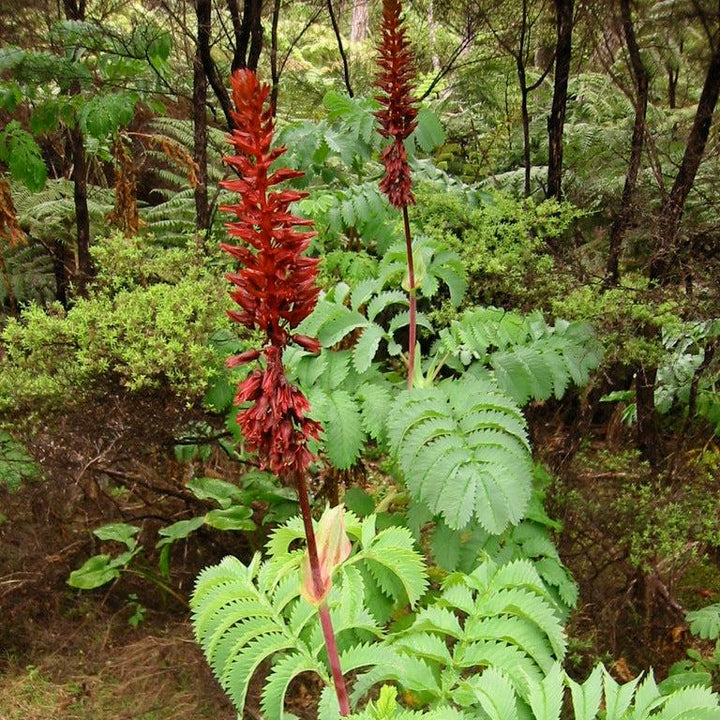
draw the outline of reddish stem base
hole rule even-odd
[[[410,229],[407,205],[402,207],[406,245],[406,251],[408,268],[409,288],[409,337],[408,360],[408,374],[407,383],[408,389],[412,389],[415,369],[415,362],[417,330],[417,321],[414,262],[412,247],[412,239]]]
[[[341,716],[348,716],[350,712],[349,700],[339,659],[339,654],[328,605],[323,601],[318,609],[329,663]],[[300,503],[307,544],[309,558],[313,581],[317,594],[321,595],[323,587],[311,511],[305,479],[302,475],[296,475],[295,484]]]

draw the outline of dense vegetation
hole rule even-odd
[[[719,718],[720,491],[720,231],[717,226],[720,150],[714,118],[720,87],[720,12],[703,0],[408,1],[342,0],[220,2],[29,0],[0,18],[0,597],[8,608],[0,628],[0,671],[7,676],[0,716],[27,717],[49,711],[18,700],[23,688],[55,682],[71,700],[50,710],[68,717],[122,717],[120,707],[75,689],[76,677],[42,660],[54,641],[37,630],[40,617],[78,643],[78,602],[86,617],[110,615],[100,645],[113,641],[181,635],[190,604],[196,640],[238,713],[264,718],[345,716],[332,642],[349,685],[349,703],[357,718]],[[168,694],[162,705],[133,708],[138,717],[218,716],[223,700]],[[314,512],[325,585],[317,578],[305,503],[307,482]]]

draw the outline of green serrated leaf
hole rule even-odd
[[[424,152],[428,153],[445,142],[445,134],[441,123],[437,115],[427,107],[422,107],[418,112],[417,120],[418,124],[416,129],[413,134],[419,146]]]
[[[353,351],[353,362],[356,370],[360,373],[367,371],[370,367],[380,344],[380,342],[385,335],[384,329],[377,324],[373,323],[364,328],[357,342]]]
[[[362,448],[365,436],[363,429],[358,405],[348,392],[341,390],[336,390],[328,394],[324,410],[324,415],[326,420],[324,437],[325,451],[332,464],[339,469],[346,469],[350,467],[356,462]]]
[[[13,120],[9,122],[0,134],[0,161],[6,163],[13,178],[25,184],[30,191],[37,192],[44,187],[47,176],[47,169],[43,160],[41,150],[30,133],[23,130],[19,123]]]

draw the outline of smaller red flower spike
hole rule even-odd
[[[406,152],[403,142],[417,126],[417,115],[416,100],[411,93],[415,72],[412,53],[402,25],[400,0],[383,0],[382,39],[379,49],[380,57],[378,61],[381,71],[375,83],[382,93],[376,97],[383,106],[376,114],[381,126],[378,132],[385,137],[392,139],[392,144],[384,150],[381,157],[387,171],[380,185],[392,205],[399,208],[416,202],[411,189],[412,182]]]
[[[238,154],[224,160],[238,172],[238,178],[221,182],[222,188],[239,193],[238,203],[220,208],[235,215],[236,221],[227,223],[229,234],[241,240],[241,245],[221,244],[223,248],[241,263],[242,268],[226,277],[236,286],[231,296],[241,309],[227,313],[236,322],[265,333],[266,343],[262,351],[249,350],[228,360],[228,366],[232,367],[264,357],[266,368],[253,371],[238,387],[235,404],[252,403],[251,407],[238,413],[238,419],[249,448],[257,451],[262,466],[285,478],[304,472],[312,458],[306,442],[318,438],[322,426],[305,416],[311,407],[302,392],[287,381],[282,362],[282,350],[291,341],[316,354],[321,349],[318,341],[291,331],[314,310],[319,290],[315,283],[318,260],[303,255],[315,233],[295,229],[312,223],[289,212],[289,205],[307,195],[293,190],[271,190],[275,185],[304,174],[288,168],[271,169],[276,160],[286,151],[284,147],[271,149],[274,128],[271,108],[266,104],[270,91],[269,85],[259,83],[253,70],[241,69],[232,76],[233,100],[236,108],[231,114],[236,127],[229,139]]]

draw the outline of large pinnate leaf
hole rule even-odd
[[[412,497],[443,518],[450,528],[461,529],[475,519],[489,532],[496,534],[522,519],[530,496],[532,471],[531,455],[523,417],[514,402],[488,381],[467,376],[459,380],[401,394],[389,419],[390,442],[405,476]]]

